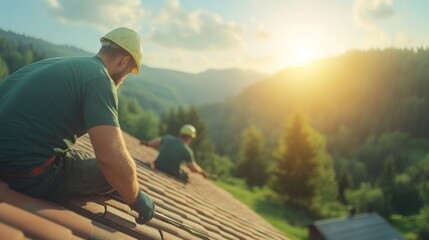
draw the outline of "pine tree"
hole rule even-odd
[[[320,201],[326,202],[323,188],[331,195],[330,198],[336,198],[337,188],[335,180],[335,176],[332,165],[332,160],[326,152],[325,141],[324,137],[314,130],[311,127],[302,113],[298,112],[291,115],[290,119],[286,127],[286,132],[279,142],[279,146],[274,155],[276,159],[276,166],[273,171],[272,187],[279,195],[284,197],[287,201],[307,207],[314,204],[314,200],[318,197]],[[325,185],[319,185],[321,181]]]
[[[387,188],[391,186],[393,184],[395,177],[396,172],[395,167],[395,163],[394,159],[390,154],[385,161],[384,167],[379,178],[378,179],[378,186],[381,188]]]
[[[352,176],[351,175],[348,169],[348,167],[344,166],[341,170],[338,180],[338,187],[339,199],[342,203],[346,203],[345,194],[345,190],[348,189],[352,188],[353,184]]]
[[[237,176],[246,178],[246,184],[250,187],[257,186],[261,186],[265,184],[267,177],[267,165],[264,158],[264,140],[263,136],[261,132],[256,126],[253,125],[247,129],[243,131],[242,135],[242,139],[240,151],[240,156],[237,167],[236,172]]]

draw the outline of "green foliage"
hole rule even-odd
[[[405,216],[397,214],[393,214],[392,216],[391,214],[391,222],[395,229],[399,231],[404,238],[406,240],[417,240],[417,234],[416,230],[420,224],[418,215]]]
[[[24,35],[19,34],[9,31],[4,31],[0,29],[0,38],[3,38],[10,42],[16,43],[18,46],[22,46],[20,51],[26,48],[30,48],[33,55],[34,59],[45,58],[55,57],[74,56],[88,56],[92,55],[92,54],[81,49],[75,47],[63,45],[58,45],[52,44],[43,40]]]
[[[205,106],[201,112],[211,132],[210,136],[215,143],[218,150],[234,157],[240,147],[238,133],[255,123],[264,133],[266,149],[275,149],[284,123],[296,108],[300,108],[308,117],[312,125],[327,138],[327,150],[333,158],[338,174],[344,166],[348,168],[355,187],[364,182],[371,182],[373,186],[382,186],[384,206],[390,206],[390,210],[375,210],[395,213],[409,211],[399,205],[409,203],[407,198],[415,195],[415,189],[405,188],[400,191],[400,187],[390,188],[399,183],[392,183],[395,179],[385,166],[385,160],[394,161],[394,175],[405,173],[410,177],[409,186],[416,187],[419,194],[412,206],[417,209],[428,203],[429,196],[427,175],[423,174],[424,164],[419,164],[429,149],[429,126],[426,121],[429,117],[429,109],[427,105],[429,101],[429,60],[429,49],[392,49],[361,51],[352,51],[340,56],[318,61],[299,67],[286,69],[270,77],[247,88],[237,97],[216,105]],[[349,188],[342,177],[339,195],[344,201],[344,192]]]
[[[391,158],[394,162],[394,166],[395,170],[399,171],[403,171],[409,163],[413,161],[409,151],[406,150],[412,147],[414,143],[415,145],[415,141],[411,139],[408,134],[401,132],[396,131],[392,132],[379,135],[381,136],[372,135],[367,138],[364,144],[360,145],[357,149],[356,154],[357,158],[361,160],[366,166],[372,176],[376,177],[383,169],[383,161],[380,161],[380,159],[384,159]]]
[[[45,57],[35,52],[31,45],[24,45],[7,39],[0,36],[0,79],[4,78],[9,74],[14,72],[18,69],[26,65],[42,59]]]
[[[246,86],[266,76],[249,70],[228,69],[224,70],[210,70],[201,73],[195,74],[163,69],[151,68],[146,66],[142,66],[141,73],[137,75],[129,76],[130,81],[127,81],[121,86],[123,95],[131,97],[135,97],[144,109],[151,109],[160,115],[167,113],[169,109],[184,105],[198,105],[221,101],[227,97],[237,94]]]
[[[408,174],[402,173],[403,174],[396,175],[394,180],[394,184],[389,188],[383,189],[385,192],[385,196],[389,196],[389,199],[391,203],[395,213],[397,213],[405,215],[409,215],[417,213],[422,205],[422,201],[419,195],[418,188],[413,184],[411,184],[411,180]],[[388,202],[385,203],[387,206]]]
[[[9,74],[9,69],[6,63],[2,58],[0,55],[0,81],[6,78]]]
[[[247,186],[244,179],[227,178],[220,181],[214,181],[215,184],[231,193],[234,197],[248,206],[260,215],[274,226],[285,234],[291,239],[302,240],[308,237],[307,225],[311,224],[316,219],[308,211],[293,205],[285,205],[271,197],[273,194],[269,188],[247,188]]]
[[[240,151],[240,155],[236,170],[236,176],[245,178],[247,186],[251,187],[256,186],[260,186],[264,185],[268,177],[266,160],[264,157],[264,139],[261,131],[254,125],[242,132],[242,141]]]
[[[352,180],[352,185],[348,188],[353,188],[360,185],[360,183],[367,181],[368,181],[368,176],[367,171],[365,166],[362,162],[355,159],[350,159],[336,158],[335,161],[336,168],[336,172],[339,172],[338,176],[340,177],[337,179],[340,179],[341,172],[345,169],[349,172]]]
[[[338,189],[339,199],[342,203],[346,203],[345,194],[345,190],[353,187],[353,180],[351,175],[347,167],[345,166],[343,166],[338,178]]]
[[[201,162],[201,167],[207,172],[213,174],[210,176],[222,179],[230,177],[230,173],[233,166],[232,161],[226,156],[221,156],[213,152],[209,152],[207,158],[209,160]]]
[[[284,137],[280,140],[278,149],[274,154],[276,161],[276,166],[273,172],[273,177],[272,188],[281,195],[285,196],[290,202],[305,206],[305,205],[309,206],[314,195],[315,186],[312,185],[311,178],[317,173],[317,164],[314,160],[317,155],[317,148],[311,145],[311,140],[309,136],[310,132],[310,128],[302,114],[294,114],[291,118],[288,123]]]
[[[418,226],[417,231],[418,239],[421,240],[429,239],[429,206],[425,206],[427,207],[422,208],[419,215],[418,216]]]
[[[429,154],[423,158],[423,160],[414,166],[410,168],[409,173],[412,177],[414,179],[413,184],[417,184],[417,188],[419,192],[421,200],[423,201],[426,206],[429,206]]]
[[[419,193],[422,200],[426,205],[429,205],[429,182],[427,181],[423,181],[419,183],[418,188]]]
[[[372,187],[371,183],[362,183],[357,190],[346,190],[345,195],[346,199],[348,203],[355,207],[355,208],[358,213],[371,212],[376,210],[380,210],[378,212],[384,215],[385,211],[384,202],[385,202],[383,193],[381,189],[376,187]]]
[[[326,152],[325,145],[325,139],[310,126],[302,113],[294,113],[291,117],[286,128],[286,132],[283,138],[279,142],[279,146],[274,155],[276,159],[276,165],[273,171],[272,188],[289,202],[303,206],[314,208],[319,208],[326,203],[337,199],[337,184],[335,180],[335,175],[332,164],[332,160]]]
[[[158,132],[159,118],[156,114],[151,111],[144,111],[140,106],[135,99],[127,98],[123,96],[119,96],[119,119],[121,127],[124,130],[128,133],[139,139],[150,139],[158,136]]]
[[[393,183],[395,176],[395,171],[396,173],[395,167],[395,163],[394,159],[390,154],[389,156],[385,161],[384,167],[382,172],[381,173],[379,178],[378,179],[378,186],[382,188],[386,187],[390,187]]]
[[[329,167],[320,171],[319,175],[313,178],[315,189],[315,195],[311,204],[309,208],[314,213],[319,216],[327,218],[339,216],[345,214],[345,207],[338,201],[338,184],[335,178],[335,173],[333,167]]]

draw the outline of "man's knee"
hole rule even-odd
[[[64,178],[59,187],[57,195],[61,197],[66,197],[72,195],[80,195],[101,194],[113,191],[113,187],[108,183],[103,174],[98,161],[89,154],[79,151],[74,151],[65,155],[62,159],[64,166]]]

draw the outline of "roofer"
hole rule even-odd
[[[135,163],[126,148],[118,120],[118,108],[117,89],[129,73],[139,74],[142,55],[141,37],[136,32],[128,28],[120,27],[109,32],[100,39],[101,47],[97,55],[92,57],[55,58],[44,60],[25,66],[5,79],[0,86],[0,179],[8,183],[9,187],[32,196],[56,200],[75,195],[104,194],[116,190],[139,216],[140,222],[147,222],[153,217],[154,205],[150,198],[140,189],[137,181]],[[87,153],[73,149],[76,139],[88,132],[96,157],[92,157]]]
[[[196,130],[194,126],[187,124],[181,127],[179,137],[174,137],[170,135],[164,135],[160,137],[155,138],[147,142],[145,141],[141,141],[141,144],[152,147],[159,148],[159,154],[155,162],[155,168],[164,172],[185,182],[189,181],[187,173],[180,169],[180,165],[183,160],[187,163],[187,167],[193,172],[199,173],[205,177],[207,177],[207,174],[195,161],[193,152],[189,145],[196,136]]]

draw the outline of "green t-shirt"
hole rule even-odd
[[[180,165],[182,161],[186,161],[187,163],[194,162],[194,157],[192,149],[187,145],[180,139],[176,137],[169,135],[165,135],[161,137],[161,146],[159,150],[159,154],[156,161],[156,168],[165,172],[173,175],[177,175],[179,173]]]
[[[0,85],[0,172],[10,172],[15,173],[28,172],[44,163],[49,157],[59,154],[73,147],[76,139],[84,134],[92,127],[103,125],[119,126],[117,111],[118,102],[115,84],[108,74],[103,62],[97,56],[90,57],[53,58],[41,61],[25,66],[5,79]]]

